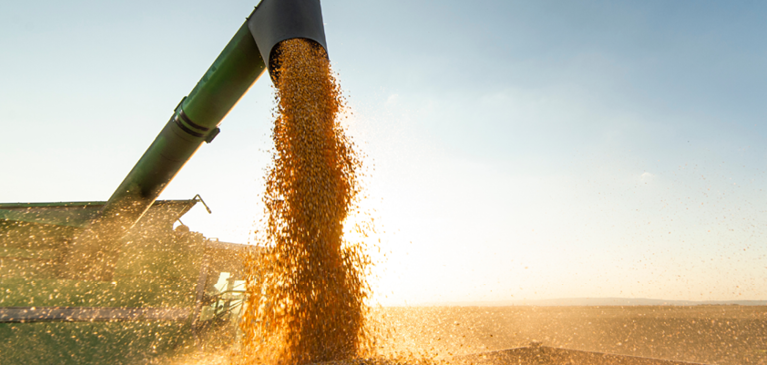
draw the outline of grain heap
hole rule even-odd
[[[366,310],[365,301],[371,293],[364,274],[369,261],[362,244],[343,241],[344,221],[354,207],[359,190],[356,172],[361,163],[352,143],[337,119],[344,106],[344,100],[323,49],[307,40],[294,39],[280,43],[277,55],[275,121],[272,136],[275,145],[271,165],[266,178],[265,207],[265,220],[257,233],[257,242],[265,248],[260,257],[251,257],[246,264],[249,270],[247,285],[249,293],[248,306],[241,325],[244,335],[244,363],[296,364],[353,358],[365,355],[372,341],[365,324]]]

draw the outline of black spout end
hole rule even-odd
[[[322,17],[320,0],[262,0],[248,19],[248,27],[268,68],[271,79],[275,82],[277,77],[275,71],[278,67],[276,53],[278,43],[288,39],[301,38],[310,40],[322,47],[327,55],[327,48]]]

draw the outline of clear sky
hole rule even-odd
[[[349,128],[371,161],[368,206],[376,210],[387,261],[379,266],[378,297],[384,304],[588,297],[633,297],[697,300],[767,299],[767,101],[767,5],[761,2],[651,1],[347,1],[322,2],[329,52],[354,112]],[[189,92],[254,7],[255,1],[148,1],[22,1],[0,3],[0,124],[4,131],[0,149],[0,202],[106,200],[166,123],[178,101]],[[272,97],[270,80],[262,78],[221,124],[222,132],[212,144],[203,146],[162,195],[162,199],[186,199],[200,193],[214,211],[210,216],[199,206],[183,219],[191,228],[226,241],[247,243],[253,222],[259,218],[262,175],[269,158]]]

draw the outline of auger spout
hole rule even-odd
[[[275,64],[272,57],[278,43],[287,39],[302,38],[312,40],[327,50],[319,0],[262,0],[187,97],[183,98],[175,109],[171,118],[112,195],[96,219],[71,243],[63,262],[62,276],[73,279],[102,280],[111,280],[115,264],[120,252],[120,238],[137,223],[185,164],[204,142],[211,143],[219,132],[220,123],[248,90],[260,77],[268,67],[273,80]]]

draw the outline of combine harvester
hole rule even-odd
[[[212,142],[219,132],[219,124],[242,97],[272,63],[267,63],[279,42],[295,38],[306,38],[325,48],[326,44],[319,0],[264,0],[255,9],[187,97],[181,99],[169,121],[107,202],[13,203],[0,205],[0,364],[135,363],[182,348],[189,348],[207,332],[224,327],[231,340],[243,294],[237,286],[242,278],[242,255],[248,251],[248,246],[210,240],[182,225],[173,230],[173,225],[197,203],[205,204],[199,196],[189,200],[157,200],[159,195],[202,144]]]
[[[262,0],[188,96],[181,100],[169,121],[107,202],[0,203],[0,360],[4,364],[64,364],[101,363],[122,364],[141,363],[199,345],[207,336],[232,341],[244,294],[241,288],[243,275],[242,256],[250,250],[249,246],[208,239],[183,225],[173,228],[174,224],[197,203],[205,204],[198,195],[189,200],[156,200],[162,191],[202,144],[212,142],[219,132],[218,126],[238,101],[268,68],[271,78],[275,78],[273,53],[278,42],[295,38],[309,39],[327,50],[319,0]],[[476,363],[515,364],[683,364],[675,362],[531,346],[523,348],[469,356],[463,359]]]

